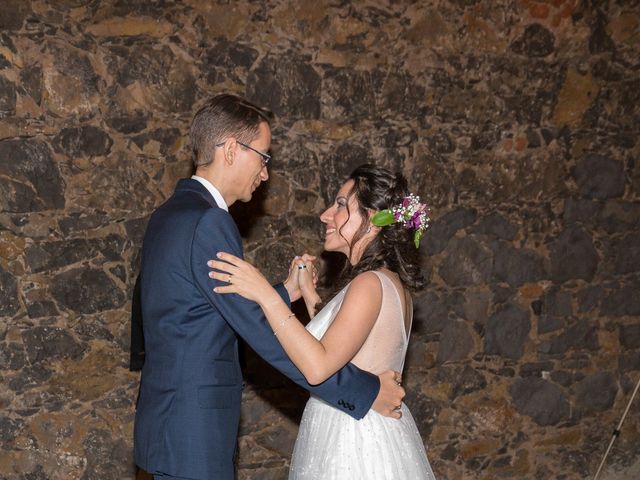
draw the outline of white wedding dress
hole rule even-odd
[[[312,396],[305,407],[291,461],[289,480],[431,480],[435,478],[426,456],[425,448],[415,423],[406,405],[401,406],[402,416],[401,420],[385,417],[372,410],[362,419],[358,421],[319,399]],[[392,281],[383,273],[376,271],[382,286],[382,303],[380,313],[366,341],[351,362],[360,368],[376,375],[388,370],[402,371],[407,347],[412,314],[409,309],[407,327],[403,318],[403,309],[398,290]],[[339,310],[349,285],[347,285],[316,315],[306,327],[318,340],[324,335]]]

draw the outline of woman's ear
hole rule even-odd
[[[378,233],[379,232],[381,227],[376,226],[371,223],[371,219],[372,217],[376,212],[373,210],[369,209],[368,212],[368,219],[369,223],[365,231],[365,234],[369,234],[373,232],[374,235]]]

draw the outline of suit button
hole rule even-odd
[[[355,410],[355,407],[353,405],[349,405],[349,410],[351,411]]]

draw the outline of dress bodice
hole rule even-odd
[[[375,374],[379,374],[388,370],[402,371],[408,344],[409,334],[412,316],[412,311],[410,301],[406,314],[408,318],[404,319],[403,304],[401,294],[390,278],[382,272],[374,271],[381,283],[382,291],[382,301],[380,311],[367,338],[351,362],[362,369]],[[321,339],[333,321],[339,311],[350,284],[348,284],[310,321],[306,328],[311,333],[318,339]],[[361,301],[366,302],[366,297]]]

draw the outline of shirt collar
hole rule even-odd
[[[201,183],[209,192],[213,197],[218,206],[228,212],[228,207],[224,199],[218,189],[210,182],[206,179],[202,177],[193,174],[191,178]]]

